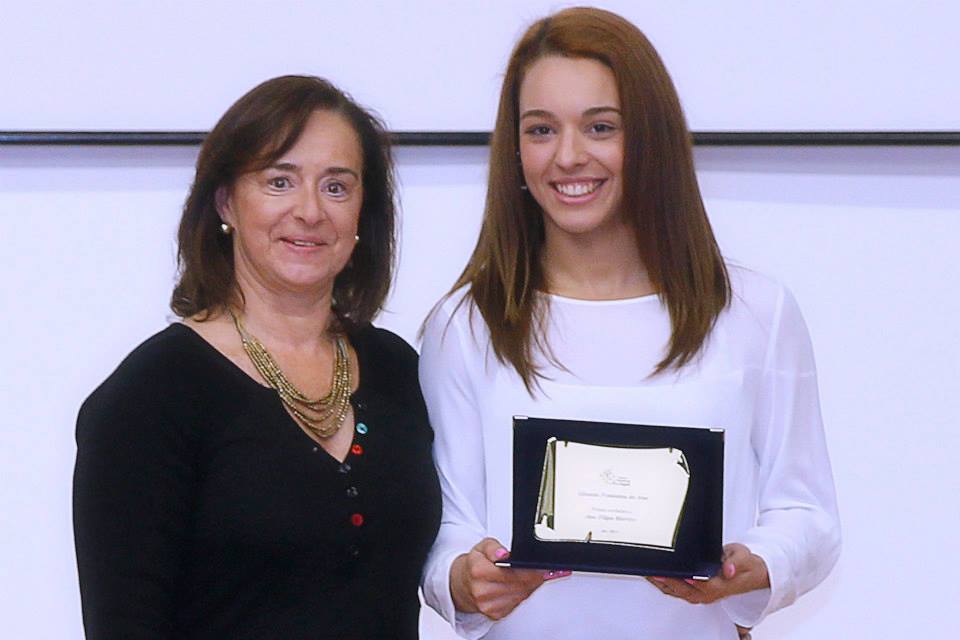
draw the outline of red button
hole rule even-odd
[[[351,452],[355,455],[362,455],[363,451],[362,445],[358,444],[354,444],[351,448]]]
[[[353,526],[358,527],[362,525],[364,521],[363,515],[359,513],[356,513],[351,516],[351,522]]]

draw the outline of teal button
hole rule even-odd
[[[356,425],[356,430],[358,433],[362,435],[367,433],[368,431],[368,427],[362,422],[361,422]]]

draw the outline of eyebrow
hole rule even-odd
[[[588,117],[604,113],[614,113],[621,115],[620,109],[610,106],[599,106],[592,107],[584,111],[582,115]],[[520,120],[531,117],[544,118],[555,118],[554,114],[546,110],[540,109],[532,109],[526,111],[520,116]]]
[[[288,171],[296,173],[300,173],[301,167],[293,163],[287,162],[279,162],[269,165],[268,168],[284,171]],[[340,175],[347,174],[359,179],[359,174],[355,171],[347,167],[331,167],[324,173],[330,175]]]
[[[618,115],[622,115],[620,109],[610,106],[598,106],[586,110],[583,115],[587,116],[591,116],[596,115],[603,113],[614,113]]]

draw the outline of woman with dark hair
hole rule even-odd
[[[832,479],[820,417],[814,362],[805,325],[790,292],[772,280],[724,262],[708,222],[695,175],[690,138],[676,91],[656,51],[637,28],[619,16],[599,9],[575,8],[538,21],[521,37],[508,63],[492,140],[488,195],[482,229],[473,254],[450,295],[439,304],[426,323],[420,365],[421,382],[436,435],[435,452],[444,500],[444,518],[424,575],[424,597],[467,638],[664,638],[733,639],[820,582],[833,566],[839,550],[839,527]],[[517,415],[638,424],[725,427],[723,558],[720,574],[705,582],[653,576],[646,580],[505,568],[493,564],[508,557],[512,528],[511,417]]]
[[[401,338],[370,325],[388,292],[393,264],[395,213],[391,154],[382,125],[337,88],[317,77],[285,76],[260,84],[230,107],[205,140],[179,229],[179,280],[173,293],[171,308],[182,319],[141,344],[85,402],[78,417],[74,504],[75,533],[84,620],[88,638],[416,638],[418,630],[418,583],[422,565],[439,523],[439,489],[431,458],[431,432],[416,377],[417,355]]]

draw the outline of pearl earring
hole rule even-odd
[[[223,222],[220,225],[221,234],[225,235],[229,235],[233,232],[233,227],[227,223]]]

